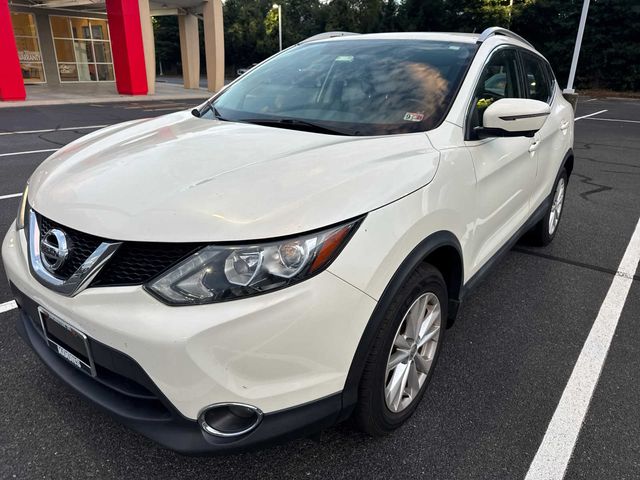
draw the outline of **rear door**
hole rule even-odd
[[[568,148],[570,132],[569,126],[573,119],[573,113],[570,107],[562,100],[558,90],[550,67],[544,59],[532,53],[520,50],[522,65],[522,71],[527,97],[548,103],[551,109],[551,113],[543,126],[534,136],[534,143],[531,147],[532,160],[536,163],[536,173],[531,199],[532,209],[536,209],[551,192],[559,168]]]
[[[484,111],[490,104],[503,98],[525,98],[524,85],[522,85],[518,53],[513,47],[502,47],[495,50],[486,62],[476,86],[469,110],[466,128],[466,145],[472,157],[476,175],[477,189],[476,221],[473,248],[473,265],[471,275],[475,272],[512,237],[530,215],[530,201],[536,174],[536,164],[529,151],[534,139],[523,137],[497,137],[480,140],[474,133],[474,128],[481,126]]]

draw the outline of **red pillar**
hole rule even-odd
[[[148,91],[139,5],[137,0],[106,0],[106,5],[111,41],[117,89],[120,94],[139,95],[145,95]]]
[[[13,29],[8,4],[8,0],[0,0],[0,101],[17,100],[25,100],[26,95]]]

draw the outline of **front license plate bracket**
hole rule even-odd
[[[69,363],[90,376],[96,377],[96,370],[92,355],[88,338],[84,333],[53,314],[38,306],[39,316],[46,343],[50,348]]]

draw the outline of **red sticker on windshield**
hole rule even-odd
[[[404,117],[404,120],[407,121],[418,122],[422,121],[424,117],[424,113],[411,112],[407,112]]]

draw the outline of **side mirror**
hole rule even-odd
[[[499,99],[486,108],[483,115],[483,127],[477,127],[475,131],[479,138],[498,137],[516,137],[520,136],[531,137],[539,130],[541,129],[550,113],[550,106],[546,103],[538,100],[515,98]]]

